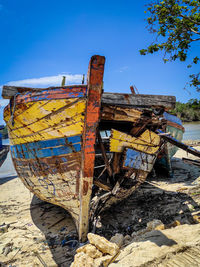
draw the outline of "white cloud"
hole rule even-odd
[[[62,81],[63,76],[67,77],[66,78],[66,82],[65,83],[66,85],[75,84],[80,84],[82,80],[82,75],[78,74],[73,75],[69,74],[59,74],[55,76],[49,76],[38,78],[34,78],[21,80],[8,82],[7,85],[15,86],[34,87],[45,87],[56,86],[60,86]]]
[[[6,106],[7,104],[8,106],[9,100],[7,99],[0,99],[0,107],[2,107],[2,108]]]
[[[120,68],[119,71],[119,72],[123,72],[128,70],[128,66],[124,66]]]

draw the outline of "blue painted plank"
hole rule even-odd
[[[33,149],[38,149],[49,148],[57,146],[62,146],[68,144],[72,145],[81,142],[81,135],[77,135],[77,136],[62,138],[48,140],[44,140],[36,142],[29,143],[18,145],[16,146],[18,147],[22,146],[23,151],[26,151],[28,147],[28,150]]]
[[[42,158],[46,157],[57,156],[81,151],[81,135],[77,135],[72,137],[56,139],[41,141],[23,144],[19,145],[11,146],[11,152],[13,157],[16,158],[23,158],[27,159]]]
[[[152,170],[156,157],[155,155],[148,154],[131,149],[127,148],[129,149],[126,149],[125,154],[123,167],[129,168],[133,168],[139,170],[141,170],[149,172]]]

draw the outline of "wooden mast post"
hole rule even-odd
[[[82,164],[79,187],[80,210],[79,221],[79,241],[85,241],[87,237],[88,228],[89,224],[89,208],[93,182],[94,165],[95,159],[95,153],[96,133],[99,121],[100,115],[101,98],[102,94],[103,75],[104,71],[105,57],[96,55],[92,57],[90,61],[88,70],[87,95],[87,101],[85,119],[83,134],[82,155]]]

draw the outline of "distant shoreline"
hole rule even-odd
[[[199,123],[200,125],[200,121],[193,120],[193,121],[188,120],[184,120],[180,118],[183,124],[186,123]]]
[[[200,124],[200,121],[184,121],[181,119],[183,124],[187,123],[191,123]]]

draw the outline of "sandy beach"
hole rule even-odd
[[[151,177],[136,191],[127,199],[118,205],[103,213],[97,226],[96,233],[109,239],[117,233],[122,233],[125,238],[120,254],[110,266],[200,266],[200,179],[200,168],[192,164],[184,163],[181,158],[197,159],[196,157],[188,154],[182,150],[178,150],[172,161],[173,170],[174,174],[173,178],[159,177]],[[27,266],[70,266],[74,256],[77,242],[71,240],[77,240],[75,226],[69,214],[63,209],[57,206],[41,201],[26,189],[14,171],[13,166],[10,166],[10,173],[6,178],[3,164],[1,174],[0,185],[1,189],[0,200],[1,209],[0,210],[0,258],[1,266],[23,267]],[[159,220],[165,225],[165,229],[153,231],[146,230],[147,223],[156,219]],[[7,160],[4,164],[12,164],[9,155]],[[195,146],[196,149],[200,150],[200,146]]]

